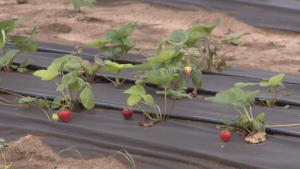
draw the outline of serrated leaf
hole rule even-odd
[[[56,92],[63,92],[64,90],[67,86],[66,84],[60,84],[58,87],[57,85]]]
[[[252,87],[257,85],[260,83],[245,83],[239,82],[235,84],[234,83],[234,87],[241,88],[248,87]]]
[[[133,106],[140,102],[143,97],[140,95],[136,95],[132,94],[134,95],[130,95],[127,100],[127,104],[130,106]]]
[[[152,96],[148,94],[146,95],[141,95],[144,100],[148,105],[150,108],[154,108],[154,100]]]
[[[35,98],[29,97],[25,97],[20,99],[19,99],[18,103],[22,104],[23,103],[27,104],[32,102],[37,99]]]
[[[250,98],[251,99],[250,95],[251,96],[255,95],[255,92],[247,92],[247,94],[244,94],[243,90],[242,90],[238,88],[231,88],[231,89],[217,93],[215,97],[207,97],[204,99],[213,102],[217,104],[227,105],[242,106],[247,106]]]
[[[180,91],[168,90],[167,93],[168,94],[170,95],[172,99],[177,99],[188,98],[192,100],[192,97],[189,95],[184,93],[178,92]]]
[[[167,63],[171,62],[171,59],[176,56],[176,51],[173,49],[169,50],[162,50],[159,54],[159,55],[151,57],[147,59],[148,61],[154,63],[158,63],[162,62]]]
[[[295,92],[290,92],[286,93],[285,91],[284,96],[290,96]]]
[[[137,85],[133,86],[122,93],[124,93],[134,95],[145,95],[146,93],[144,87],[142,85],[136,84]]]
[[[149,70],[150,70],[152,69],[152,65],[149,63],[146,63],[142,64],[134,65],[133,68],[136,69]]]
[[[30,44],[19,44],[17,45],[20,50],[24,53],[27,54],[31,54],[37,51],[39,47],[39,44],[37,43],[32,43]]]
[[[262,127],[262,123],[255,120],[252,121],[253,127],[253,129],[256,131],[260,131]]]
[[[69,87],[71,91],[72,92],[76,92],[82,90],[85,85],[85,81],[82,79],[78,77],[76,77],[77,79],[77,81],[69,85]]]
[[[44,109],[45,109],[49,110],[50,108],[50,103],[48,101],[46,97],[45,96],[43,101],[43,99],[39,99],[39,103],[38,101],[40,107]]]
[[[80,62],[74,59],[72,59],[68,61],[64,66],[65,69],[70,70],[80,70],[81,69],[81,65]]]
[[[25,68],[17,68],[17,70],[19,73],[23,73],[27,71],[27,69]]]
[[[226,119],[222,119],[222,122],[226,125],[230,126],[234,126],[236,123],[233,121],[228,120]]]
[[[278,85],[282,80],[285,75],[286,74],[279,74],[279,75],[271,77],[269,80],[270,85],[273,87]]]
[[[47,70],[39,70],[37,71],[36,71],[32,74],[35,76],[39,77],[44,81],[48,81],[52,80],[60,74],[57,72],[51,72]]]
[[[104,62],[99,58],[95,56],[94,59],[95,63],[100,66],[104,66]]]
[[[57,109],[61,107],[61,105],[58,105],[61,104],[62,100],[62,98],[56,98],[52,101],[55,102],[51,104],[51,109]],[[58,104],[54,104],[55,103],[56,103]]]
[[[61,82],[63,83],[61,84],[69,85],[70,84],[69,81],[72,77],[77,77],[77,73],[78,74],[76,70],[73,71],[68,73],[63,76]]]
[[[26,60],[20,64],[20,68],[24,68],[30,64],[31,60],[32,59],[28,59]]]
[[[183,70],[180,68],[176,67],[172,67],[170,68],[166,68],[168,69],[163,68],[156,70],[152,70],[140,76],[140,78],[147,82],[150,82],[156,84],[156,85],[161,84],[166,84],[172,81],[173,80],[177,80],[179,77],[179,73]]]
[[[257,121],[261,123],[263,122],[264,117],[265,113],[262,113],[258,115],[255,119]]]
[[[85,60],[81,62],[81,65],[85,72],[86,73],[89,75],[92,75],[93,73],[92,67],[91,66],[89,62],[90,61]]]
[[[82,103],[85,108],[90,110],[90,109],[94,108],[95,104],[95,102],[93,92],[91,88],[92,87],[87,87],[89,86],[85,87],[84,91],[83,89],[82,92],[80,94],[80,99]]]
[[[86,45],[90,47],[99,46],[103,46],[113,41],[111,40],[113,39],[107,38],[103,38],[103,39],[96,41],[91,42],[86,44]]]
[[[188,36],[186,32],[184,30],[180,29],[173,31],[171,35],[168,39],[168,42],[174,45],[182,45],[188,40]]]
[[[201,71],[199,70],[193,70],[192,78],[192,82],[194,86],[194,87],[201,88],[202,84],[202,82],[203,76]]]
[[[0,21],[0,30],[4,30],[8,28],[13,22],[14,21],[8,20],[3,20],[5,21]]]
[[[129,23],[125,25],[120,28],[117,33],[117,37],[122,39],[127,37],[131,35],[133,33],[134,29],[134,27],[132,23]]]
[[[0,57],[0,67],[5,66],[8,64],[9,64],[10,60],[14,60],[13,59],[19,52],[19,50],[12,50],[7,53],[2,57]]]

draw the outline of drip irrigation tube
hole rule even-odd
[[[287,106],[285,105],[300,107],[300,103],[291,101],[283,100],[277,100],[276,103],[277,106]],[[198,92],[203,94],[214,95],[217,93],[218,93],[222,91],[210,90],[203,89],[199,88],[201,89],[197,89]],[[30,63],[27,67],[28,69],[35,70],[47,69],[47,67],[31,64]],[[102,81],[107,81],[104,77],[98,74],[96,74],[95,77],[95,79],[98,79]],[[125,80],[125,82],[133,84],[135,84],[136,79],[133,79],[129,78]],[[146,86],[157,87],[157,85],[151,83],[145,83],[148,85]],[[110,78],[111,80],[115,80],[115,76],[106,75],[106,77]],[[187,92],[192,92],[194,89],[195,88],[188,87]],[[18,62],[12,62],[16,65],[20,65],[22,63]],[[64,73],[68,73],[71,71],[67,70],[64,70]],[[260,99],[269,99],[266,97],[260,97]],[[120,77],[119,80],[122,81],[125,79]],[[258,97],[255,97],[256,101],[260,100],[258,98]]]
[[[208,118],[202,117],[189,116],[174,114],[170,114],[170,118],[176,119],[187,120],[202,122],[206,123],[210,123],[215,124],[224,125],[224,124],[221,119]],[[35,97],[44,98],[44,97],[51,101],[52,101],[56,98],[58,98],[56,96],[41,94],[36,93],[24,92],[17,90],[13,90],[4,88],[0,88],[0,92],[6,93],[3,91],[6,91],[14,93],[25,96]],[[267,128],[265,130],[267,134],[271,135],[278,134],[289,136],[300,137],[300,133],[291,131],[290,130]],[[100,102],[96,102],[95,105],[96,108],[103,108],[117,110],[123,110],[123,109],[128,106],[124,106],[116,104],[112,104]],[[136,114],[137,113],[143,114],[144,113],[140,110],[136,108],[133,108],[133,110]],[[153,111],[148,111],[149,114],[154,115],[155,115],[155,112]]]

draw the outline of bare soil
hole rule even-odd
[[[226,15],[226,13],[214,12],[196,7],[197,11],[184,11],[168,7],[137,1],[111,1],[104,3],[96,4],[95,10],[85,7],[81,8],[81,13],[75,11],[72,5],[64,5],[63,0],[30,0],[25,4],[17,4],[15,0],[0,0],[0,20],[9,19],[15,16],[23,16],[23,21],[14,34],[29,34],[32,28],[38,24],[40,27],[40,31],[36,38],[38,40],[50,42],[63,43],[71,45],[82,45],[95,40],[101,39],[108,30],[114,29],[118,29],[123,25],[134,20],[139,20],[142,26],[136,30],[130,38],[136,43],[138,47],[150,54],[154,53],[155,49],[154,45],[166,39],[174,29],[186,29],[192,25],[200,23],[205,24],[212,24],[217,17],[221,17],[221,24],[213,32],[213,38],[220,40],[227,38],[233,33],[239,35],[247,32],[251,34],[240,39],[247,44],[224,55],[230,65],[235,66],[299,75],[300,51],[297,43],[300,41],[300,35],[297,33],[272,30],[264,30],[250,26]],[[232,47],[224,44],[222,53]]]
[[[56,169],[112,169],[110,168],[117,169],[124,169],[128,168],[122,163],[114,158],[109,159],[107,158],[99,158],[88,160],[84,160],[69,158],[61,158],[51,150],[51,148],[45,145],[41,142],[41,138],[36,136],[28,135],[10,143],[8,147],[4,147],[3,151],[6,161],[6,165],[10,165],[12,162],[12,169],[51,169],[56,166]],[[4,165],[4,161],[1,155],[0,162],[0,166]]]

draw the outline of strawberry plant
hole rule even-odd
[[[115,81],[112,80],[103,74],[101,72],[100,74],[111,82],[115,84],[113,85],[117,88],[120,88],[122,85],[128,78],[137,74],[144,73],[144,71],[141,71],[135,72],[131,74],[125,78],[120,82],[119,78],[121,71],[125,69],[130,69],[135,67],[131,64],[120,64],[113,62],[109,60],[106,60],[102,63],[104,63],[104,65],[101,70],[105,72],[115,74]]]
[[[170,85],[172,82],[178,80],[182,71],[180,68],[175,67],[172,67],[168,68],[164,68],[153,70],[151,70],[140,76],[140,80],[136,81],[136,86],[134,86],[124,92],[124,93],[129,94],[130,94],[130,96],[127,101],[128,106],[135,106],[142,110],[148,119],[153,123],[161,122],[167,120],[169,117],[175,105],[175,103],[177,99],[181,99],[186,97],[192,99],[190,95],[183,93],[179,91],[173,90],[172,85]],[[160,94],[164,95],[164,111],[162,116],[161,112],[159,116],[156,109],[154,105],[154,101],[151,95],[146,95],[145,90],[142,84],[145,84],[145,82],[149,82],[157,85],[161,85],[165,89],[162,91],[156,91],[156,94]],[[146,104],[156,112],[156,117],[151,116],[144,110],[138,104],[143,98],[146,103]],[[167,96],[170,96],[173,100],[173,104],[168,113],[167,110]]]
[[[83,6],[88,6],[93,9],[94,9],[94,7],[93,3],[96,3],[96,0],[65,0],[64,3],[64,5],[67,5],[71,3],[73,4],[75,10],[78,10],[79,13],[81,10],[80,8]]]
[[[39,70],[34,72],[33,75],[39,77],[44,81],[52,81],[56,84],[57,88],[56,91],[61,93],[63,97],[62,102],[63,100],[64,106],[59,110],[68,110],[66,109],[73,111],[75,108],[75,106],[79,106],[79,102],[80,103],[87,109],[91,109],[94,107],[95,103],[94,97],[93,95],[92,88],[89,83],[84,81],[80,76],[80,72],[78,72],[78,67],[82,67],[79,65],[77,68],[76,65],[78,65],[78,62],[74,65],[69,64],[70,67],[75,69],[64,75],[63,69],[66,65],[69,62],[64,59],[71,57],[73,55],[67,55],[57,60],[53,61],[51,65],[46,69],[48,70]],[[54,79],[59,75],[62,75],[61,82],[60,84]],[[72,92],[78,92],[76,97],[73,96]]]
[[[39,46],[37,43],[32,42],[35,35],[37,34],[38,30],[38,26],[35,27],[32,31],[31,35],[30,36],[26,36],[20,35],[10,37],[10,41],[14,43],[17,47],[18,50],[13,50],[9,52],[6,51],[5,45],[6,41],[7,41],[6,36],[16,28],[22,20],[22,16],[15,22],[11,21],[13,20],[8,20],[0,21],[0,49],[2,49],[4,55],[1,57],[0,55],[0,70],[3,69],[6,71],[11,71],[11,68],[15,69],[19,72],[22,73],[28,69],[24,68],[29,64],[31,60],[27,60],[23,62],[20,66],[12,65],[14,59],[18,54],[22,52],[28,54],[30,54],[36,52]]]
[[[300,124],[282,125],[275,125],[271,126],[265,125],[264,117],[265,113],[262,113],[255,117],[253,116],[251,107],[255,100],[255,96],[261,91],[257,90],[252,92],[245,92],[239,88],[232,88],[225,91],[220,92],[213,97],[208,97],[204,100],[210,101],[217,104],[225,105],[229,105],[239,113],[239,115],[235,121],[231,121],[223,118],[223,122],[228,129],[231,130],[235,129],[240,134],[247,137],[244,139],[248,142],[253,143],[257,143],[265,141],[266,137],[265,128],[273,128],[293,126],[299,126]],[[219,128],[224,126],[216,126]],[[240,107],[243,111],[239,110]]]
[[[243,34],[242,34],[238,36],[237,36],[234,34],[232,34],[230,38],[227,38],[221,41],[223,43],[231,44],[232,45],[237,46],[242,44],[244,42],[239,41],[239,40],[242,36],[249,35],[251,35],[249,33],[245,33]]]
[[[120,54],[122,57],[122,59],[127,60],[127,55],[130,50],[134,48],[135,45],[136,44],[127,38],[132,34],[134,30],[136,25],[140,26],[140,24],[138,21],[134,21],[127,24],[122,27],[118,30],[111,30],[106,33],[104,38],[100,40],[91,42],[86,45],[90,47],[99,46],[99,52],[111,59],[118,60]]]
[[[4,165],[0,165],[0,168],[3,169],[1,168],[6,169],[11,169],[12,165],[12,161],[8,166],[5,158],[5,157],[2,150],[4,147],[9,146],[6,144],[2,144],[5,143],[5,140],[1,138],[0,139],[0,149],[2,157],[4,161]]]
[[[293,92],[288,92],[287,94],[284,90],[282,93],[282,90],[286,88],[285,87],[281,82],[283,78],[286,75],[282,74],[280,74],[267,79],[261,79],[261,82],[259,83],[242,83],[240,82],[235,84],[234,86],[238,88],[242,88],[247,87],[251,90],[253,90],[252,87],[258,85],[262,87],[270,87],[269,91],[270,95],[270,99],[260,99],[258,95],[257,95],[263,106],[272,107],[276,105],[277,98],[280,93],[284,96],[288,96],[292,95]]]

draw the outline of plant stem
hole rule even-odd
[[[103,74],[100,73],[98,73],[106,79],[115,84],[117,83],[113,81],[107,77]]]
[[[191,77],[192,79],[192,73],[190,76],[186,81],[186,86],[187,86],[190,79]]]
[[[138,104],[134,105],[139,108],[150,120],[154,120],[153,119],[143,108],[142,110],[142,106],[141,108]]]
[[[173,104],[171,108],[167,117],[167,119],[168,119],[175,105],[176,100],[174,98],[173,103]]]
[[[286,125],[278,125],[266,126],[266,128],[274,128],[287,127],[300,126],[300,124],[290,124]]]
[[[15,107],[27,107],[24,105],[20,105],[8,104],[1,102],[0,103],[1,104],[6,106]],[[50,119],[50,118],[45,110],[38,106],[32,105],[39,108],[44,112],[48,119],[49,121]]]
[[[251,119],[247,110],[244,106],[243,108],[250,122],[253,120]]]
[[[216,60],[214,64],[216,64],[224,55],[237,48],[243,45],[244,44],[246,44],[244,42],[230,49],[225,52]]]
[[[4,160],[4,164],[6,165],[6,160],[2,150],[2,148],[0,149],[1,151],[1,153]]]
[[[146,71],[139,71],[134,73],[133,73],[128,76],[124,79],[123,80],[121,83],[122,84],[130,77],[136,74],[143,73]]]
[[[157,119],[160,119],[161,120],[159,117],[157,110],[154,108],[156,107],[160,108],[156,105],[155,104],[153,108],[156,114]],[[139,102],[145,105],[150,106],[145,102],[141,101]],[[159,110],[160,112],[160,109]]]
[[[68,101],[67,97],[66,97],[64,92],[62,90],[61,92],[62,94],[67,103],[68,103]],[[57,86],[58,87],[59,86],[57,82],[54,80],[53,81]]]
[[[236,111],[240,113],[241,116],[244,116],[244,114],[242,114],[242,112],[236,108],[236,107],[232,105],[232,106]]]
[[[127,60],[127,52],[125,52],[125,60]]]
[[[164,112],[164,120],[165,122],[165,118],[167,109],[167,94],[166,93],[167,89],[167,85],[165,85],[164,96],[164,105],[165,103]]]
[[[272,107],[273,105],[273,93],[274,87],[271,87],[270,94],[270,105],[268,106]]]

